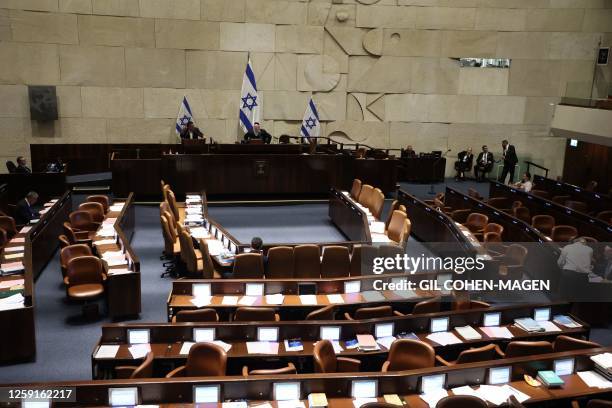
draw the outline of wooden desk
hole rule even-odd
[[[398,168],[399,180],[402,181],[422,183],[432,183],[443,182],[446,168],[446,157],[441,157],[437,158],[431,157],[412,157],[408,158],[399,158]]]
[[[550,197],[567,195],[571,197],[570,200],[586,202],[590,211],[595,215],[601,211],[612,210],[612,198],[601,193],[586,191],[582,188],[568,183],[559,182],[539,175],[534,175],[533,180],[535,187],[535,189],[548,191],[550,193]]]
[[[366,214],[359,208],[343,193],[335,188],[330,189],[329,216],[334,224],[350,241],[354,241],[371,244],[372,240]]]
[[[66,175],[64,172],[60,173],[35,173],[28,174],[15,173],[7,174],[0,174],[0,184],[8,184],[7,200],[11,203],[15,204],[24,197],[30,191],[34,191],[38,193],[40,202],[45,202],[52,198],[62,195],[67,189],[66,182]]]

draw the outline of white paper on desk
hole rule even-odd
[[[23,258],[24,257],[24,253],[15,253],[13,254],[6,254],[5,253],[4,258],[8,260],[13,259]]]
[[[459,327],[455,327],[455,331],[462,337],[466,340],[474,340],[481,339],[482,337],[475,329],[468,325],[469,326]]]
[[[216,345],[220,347],[226,352],[227,352],[231,349],[232,345],[223,341],[219,340],[215,340],[211,342],[211,343]]]
[[[304,351],[303,350],[303,345],[291,347],[289,344],[289,340],[284,340],[284,343],[285,351],[290,352]]]
[[[334,349],[335,354],[338,354],[344,351],[343,347],[341,346],[339,341],[335,340],[331,341],[331,342]]]
[[[503,386],[485,385],[481,385],[476,391],[476,396],[480,398],[488,401],[495,405],[500,405],[507,401],[507,400],[511,394],[508,388],[504,388]]]
[[[317,305],[317,299],[316,295],[299,295],[300,301],[302,305]]]
[[[394,242],[392,240],[388,238],[385,234],[376,233],[372,233],[371,236],[373,242],[386,243]]]
[[[100,345],[95,355],[95,359],[110,359],[115,358],[120,346],[118,345]]]
[[[439,344],[442,346],[453,344],[459,344],[463,342],[451,332],[435,332],[437,333],[432,333],[426,336],[426,338]]]
[[[223,252],[224,248],[223,244],[221,241],[214,239],[210,239],[206,241],[206,242],[208,246],[210,255],[213,256],[217,256],[221,254]]]
[[[102,254],[102,258],[105,259],[122,258],[124,257],[124,253],[123,252],[119,250],[120,251],[107,251]]]
[[[562,330],[551,321],[538,321],[538,325],[540,325],[543,329],[544,327],[545,332],[559,332]]]
[[[257,403],[249,406],[249,408],[272,408],[272,406],[269,402],[265,402],[263,403]]]
[[[286,400],[282,401],[277,401],[277,407],[280,408],[305,408],[304,402],[303,402],[299,400]]]
[[[103,228],[109,225],[113,225],[116,222],[117,218],[115,217],[111,217],[113,218],[108,218],[104,219],[103,223],[104,227]]]
[[[246,342],[248,354],[261,354],[278,355],[279,342],[274,342],[259,341],[255,342]]]
[[[22,252],[26,249],[25,248],[24,246],[15,246],[11,247],[5,247],[4,250],[6,252]]]
[[[224,296],[222,300],[222,305],[237,305],[238,303],[239,297],[237,296]]]
[[[212,296],[201,296],[199,297],[195,297],[191,299],[190,300],[192,304],[199,308],[203,306],[210,305],[212,298]]]
[[[40,215],[44,215],[45,214],[49,211],[50,207],[46,207],[42,209],[39,212]]]
[[[200,227],[195,227],[197,228],[191,228],[190,231],[191,236],[196,239],[205,239],[210,238],[210,235],[208,231],[204,228]]]
[[[146,356],[149,351],[151,351],[151,349],[150,344],[144,343],[142,344],[137,344],[131,345],[128,349],[134,359],[142,358]]]
[[[266,302],[267,304],[274,305],[279,305],[283,304],[284,299],[284,295],[282,294],[274,294],[272,295],[267,295],[265,296]]]
[[[521,403],[531,398],[530,396],[518,390],[507,384],[506,384],[501,387],[508,395],[508,398],[510,395],[514,395],[517,400]]]
[[[113,239],[101,239],[103,240],[94,241],[93,244],[94,245],[96,246],[105,245],[115,244],[117,242]]]
[[[444,389],[439,389],[435,390],[432,390],[427,393],[426,393],[419,395],[420,398],[427,403],[430,407],[434,408],[441,399],[446,397],[448,396],[448,392]]]
[[[123,208],[124,207],[124,203],[116,203],[109,207],[109,211],[116,212],[121,211]]]
[[[31,226],[24,226],[24,228],[23,226],[19,232],[20,233],[25,233],[29,232],[32,228]]]
[[[383,346],[388,349],[390,349],[391,345],[396,339],[394,336],[390,336],[386,337],[378,338],[377,337],[376,342],[379,344]]]
[[[193,342],[184,342],[181,347],[179,354],[184,355],[188,355],[191,348],[195,343]]]
[[[248,405],[246,401],[237,401],[233,402],[223,402],[221,408],[248,408]]]
[[[368,403],[378,402],[377,398],[358,398],[353,400],[353,404],[355,408],[359,408],[364,405]]]
[[[23,303],[25,299],[22,293],[20,292],[4,298],[0,299],[0,305],[17,304],[23,304]]]
[[[187,206],[185,210],[186,214],[196,214],[201,215],[202,211],[202,207],[198,205],[196,206]]]
[[[603,389],[612,387],[612,382],[607,380],[599,374],[594,371],[585,371],[581,372],[577,372],[578,375],[587,386],[592,387],[599,388]]]
[[[28,222],[31,224],[35,224],[39,222],[39,219],[32,219]]]
[[[451,391],[452,391],[454,395],[463,395],[474,396],[478,397],[476,390],[473,389],[469,386],[462,386],[460,387],[452,388]]]
[[[385,230],[385,223],[383,222],[372,222],[370,225],[370,231],[371,233],[384,234]]]
[[[126,265],[128,264],[126,259],[124,257],[123,259],[119,258],[114,258],[112,259],[105,259],[106,262],[109,267],[120,266]]]
[[[15,237],[8,242],[10,243],[23,243],[25,242],[25,238],[23,237]]]
[[[24,279],[14,279],[12,280],[0,281],[0,289],[10,288],[11,287],[24,284]]]
[[[506,338],[510,339],[514,337],[512,333],[509,331],[507,327],[480,327],[479,329],[487,335],[488,337],[493,338]]]
[[[590,357],[591,360],[600,366],[607,369],[611,367],[612,367],[612,353],[607,352],[609,353],[603,353],[596,355]]]
[[[344,303],[344,298],[339,294],[328,294],[327,297],[328,301],[333,304],[340,304]]]
[[[113,229],[100,229],[96,234],[97,237],[107,238],[111,237],[115,237],[115,230]]]
[[[13,272],[24,270],[24,266],[22,262],[11,262],[13,263],[8,263],[0,264],[0,268],[4,273]]]
[[[254,304],[257,300],[257,297],[251,296],[242,296],[238,302],[239,305],[250,306]]]
[[[119,269],[109,269],[106,273],[110,276],[126,274],[132,273],[132,271],[126,268],[123,268]]]

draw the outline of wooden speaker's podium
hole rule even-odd
[[[206,142],[206,137],[201,139],[181,139],[181,144],[183,153],[187,154],[208,153],[208,146]]]

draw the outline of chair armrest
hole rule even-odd
[[[166,378],[172,378],[179,377],[183,377],[184,375],[185,366],[180,366],[170,372],[166,375]]]
[[[387,372],[388,370],[388,368],[390,364],[390,363],[388,360],[384,362],[381,369],[381,372]]]
[[[76,236],[78,240],[84,240],[89,239],[89,232],[91,231],[77,230],[79,231],[74,231]]]
[[[129,379],[133,372],[139,367],[135,366],[118,366],[116,367],[115,368],[115,378],[120,379]]]
[[[580,408],[580,406],[578,402],[579,401],[574,400],[572,401],[571,402],[571,407],[574,408]]]
[[[343,357],[337,357],[337,372],[359,372],[360,370],[361,361],[356,359]]]
[[[347,312],[345,312],[344,315],[345,320],[352,320],[350,321],[354,320],[351,315]]]
[[[495,345],[495,349],[494,349],[498,356],[502,358],[505,358],[505,354],[500,348],[498,345]]]
[[[63,282],[65,286],[69,286],[70,285],[68,276],[66,276],[65,278],[64,276]]]
[[[279,322],[280,321],[280,317],[278,313],[275,313],[275,322]]]
[[[482,242],[484,238],[484,237],[483,233],[479,232],[476,232],[472,234],[478,241]]]
[[[438,355],[436,355],[435,358],[437,362],[445,366],[449,367],[453,365],[454,364],[452,364],[440,356]]]
[[[404,316],[406,315],[402,313],[402,312],[394,310],[393,312],[394,316],[398,316],[399,317]]]
[[[248,373],[249,371],[247,366],[243,366],[242,369],[242,375],[244,376],[248,376]]]

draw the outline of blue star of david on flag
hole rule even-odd
[[[241,128],[245,133],[253,129],[253,124],[259,121],[259,114],[261,106],[261,100],[259,97],[255,77],[250,59],[249,58],[245,72],[241,92],[241,101],[239,115],[239,123]]]
[[[182,132],[184,125],[185,127],[190,120],[195,123],[191,109],[186,97],[184,97],[180,105],[178,114],[177,119],[175,125],[175,131],[178,136]]]
[[[247,108],[251,111],[256,107],[258,106],[257,102],[257,96],[254,96],[249,93],[247,93],[246,97],[242,98],[243,105],[242,108],[243,109]]]
[[[300,133],[303,137],[308,138],[315,137],[319,137],[321,129],[319,115],[313,99],[311,98],[308,104],[305,112],[303,121],[300,129]]]

